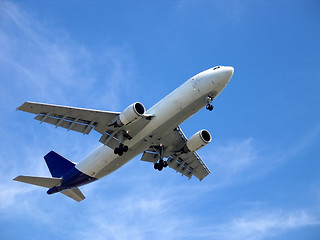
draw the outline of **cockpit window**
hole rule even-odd
[[[219,67],[221,66],[217,66],[212,69],[214,70],[221,68]]]

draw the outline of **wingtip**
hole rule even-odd
[[[18,178],[21,176],[20,175],[11,180],[18,181]]]
[[[77,200],[77,202],[81,202],[87,198],[85,196],[84,198]]]
[[[28,103],[29,102],[24,102],[24,103],[17,107],[16,110],[16,111],[21,110],[19,111],[24,111],[22,109],[24,105]]]

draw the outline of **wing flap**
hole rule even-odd
[[[189,178],[190,179],[192,177],[193,173],[188,167],[189,166],[183,163],[183,162],[173,158],[169,158],[167,162],[169,167],[172,168],[183,175]]]
[[[76,131],[85,134],[89,134],[93,128],[93,123],[89,126],[90,123],[78,123],[75,118],[73,121],[67,120],[63,120],[61,121],[62,118],[53,116],[47,116],[43,114],[39,114],[34,118],[37,120],[51,124],[56,126],[56,127],[60,126],[59,127],[67,128],[65,129]]]
[[[201,159],[196,152],[191,153],[172,156],[168,159],[168,163],[169,167],[174,169],[178,172],[190,178],[193,176],[197,177],[200,181],[206,177],[210,172],[210,170],[204,164],[200,164],[203,163]]]
[[[117,138],[114,136],[113,135],[111,131],[111,134],[106,134],[108,133],[103,134],[99,141],[103,144],[113,149],[119,146],[119,142]]]
[[[143,153],[141,160],[144,161],[155,163],[156,162],[160,159],[160,157],[157,153],[153,152],[151,152],[147,151]]]

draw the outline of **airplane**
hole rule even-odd
[[[59,192],[79,202],[86,198],[78,187],[98,180],[115,171],[137,155],[142,153],[141,161],[152,162],[154,169],[160,171],[168,166],[190,179],[193,175],[201,181],[211,172],[196,151],[208,144],[212,138],[210,133],[205,129],[198,131],[189,140],[178,126],[205,106],[209,111],[213,110],[212,102],[226,86],[232,77],[235,69],[229,66],[217,66],[201,72],[194,76],[157,103],[147,111],[142,103],[136,102],[130,105],[121,112],[114,112],[79,108],[32,102],[24,102],[17,110],[36,114],[35,119],[44,122],[60,127],[85,134],[89,134],[93,129],[102,135],[99,141],[103,144],[88,156],[77,164],[60,155],[54,151],[47,153],[44,158],[52,177],[17,176],[13,180],[48,188],[47,194],[53,194]]]

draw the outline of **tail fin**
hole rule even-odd
[[[13,180],[39,186],[49,188],[47,194],[52,194],[48,192],[62,182],[62,176],[69,170],[76,165],[70,161],[57,153],[53,151],[51,151],[44,156],[47,165],[52,176],[52,178],[44,177],[23,176],[19,176],[13,179]],[[79,188],[72,188],[74,189],[64,190],[60,192],[78,202],[82,201],[85,197],[82,193]],[[58,192],[55,191],[51,193]]]
[[[79,202],[86,198],[85,197],[82,192],[81,192],[79,188],[73,188],[73,189],[62,191],[61,193],[69,197],[78,202]]]
[[[24,176],[19,176],[13,179],[13,180],[22,182],[39,186],[49,188],[51,188],[59,184],[62,180],[61,178],[52,178],[42,177]]]
[[[44,158],[51,174],[54,177],[59,178],[65,173],[73,167],[76,165],[70,161],[57,153],[53,151],[50,151],[49,153],[44,156]]]

